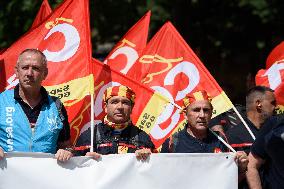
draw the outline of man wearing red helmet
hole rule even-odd
[[[96,159],[100,157],[100,155],[112,154],[135,153],[138,159],[146,159],[155,148],[150,138],[146,133],[135,126],[133,124],[130,117],[134,105],[135,97],[135,93],[129,87],[123,86],[115,86],[107,88],[105,92],[103,98],[105,105],[105,111],[106,115],[102,123],[95,126],[94,132],[94,152],[87,152],[89,147],[91,143],[91,128],[81,134],[78,140],[75,148],[80,155],[85,155],[92,156]]]
[[[178,133],[174,134],[173,136],[166,140],[162,147],[161,152],[164,153],[216,153],[221,152],[228,151],[226,147],[214,134],[208,127],[208,124],[211,118],[213,110],[213,107],[211,103],[211,99],[208,95],[207,92],[202,90],[186,96],[183,100],[184,104],[183,111],[182,111],[188,123],[183,130]],[[236,160],[239,168],[239,172],[242,173],[243,178],[247,167],[248,161],[247,155],[243,152],[237,152],[236,156]]]

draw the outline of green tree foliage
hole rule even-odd
[[[30,27],[31,26],[39,8],[42,2],[41,0],[11,0],[7,1],[0,1],[0,48],[6,48],[27,31]],[[50,4],[54,7],[55,6],[63,0],[52,0],[54,1],[49,0]]]
[[[111,48],[127,31],[130,27],[134,24],[144,15],[147,10],[152,10],[150,29],[150,36],[151,38],[167,20],[171,20],[178,30],[190,46],[195,51],[212,74],[222,86],[230,92],[234,92],[230,96],[234,102],[240,102],[244,99],[238,97],[245,96],[247,77],[250,73],[253,77],[258,70],[265,67],[265,60],[269,53],[277,44],[283,40],[283,34],[284,2],[281,0],[233,0],[229,1],[223,0],[178,0],[174,1],[168,0],[146,0],[142,1],[134,0],[91,0],[90,5],[93,51],[95,57],[102,57],[106,55]],[[15,0],[3,1],[0,2],[0,48],[6,48],[27,31],[31,25],[42,0]],[[57,6],[62,0],[48,0],[53,8]]]

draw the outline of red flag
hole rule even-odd
[[[135,125],[142,129],[150,128],[154,125],[158,117],[164,109],[165,105],[169,102],[169,100],[156,93],[151,89],[145,86],[138,82],[131,79],[117,71],[102,63],[97,60],[93,59],[93,73],[95,78],[94,85],[94,90],[95,94],[94,103],[95,108],[94,109],[95,124],[100,123],[103,119],[105,115],[104,109],[103,96],[106,89],[111,86],[115,86],[124,85],[129,87],[133,89],[136,94],[135,105],[132,111],[132,120]],[[80,111],[81,115],[76,117],[80,118],[72,125],[80,125],[76,128],[80,128],[81,132],[85,131],[90,125],[90,100],[84,110]]]
[[[52,14],[51,16],[37,27],[26,34],[16,42],[1,55],[1,66],[0,70],[1,80],[1,90],[13,88],[18,82],[18,81],[14,73],[14,68],[19,55],[25,48],[37,48],[43,52],[47,57],[49,74],[43,84],[51,95],[58,96],[63,102],[67,110],[69,118],[71,122],[77,115],[83,102],[80,102],[85,96],[93,92],[93,78],[91,74],[91,46],[89,20],[89,1],[85,0],[65,0]],[[76,108],[72,108],[73,104]]]
[[[109,66],[115,70],[119,71],[122,73],[127,74],[128,71],[136,61],[141,54],[146,45],[148,36],[149,25],[151,13],[151,11],[148,11],[135,25],[131,27],[131,28],[123,37],[118,43],[112,50],[106,58],[104,62],[104,63],[109,65]]]
[[[274,48],[271,52],[267,58],[266,63],[266,69],[269,69],[273,64],[283,60],[284,58],[284,42],[282,42]]]
[[[256,84],[257,85],[261,85],[269,87],[275,91],[274,93],[276,98],[279,109],[278,113],[283,113],[284,111],[284,64],[284,60],[281,58],[284,58],[280,56],[279,59],[275,59],[275,62],[267,69],[266,70],[264,69],[259,70],[255,78]]]
[[[150,41],[143,52],[142,55],[129,72],[129,76],[141,80],[144,84],[161,93],[179,106],[183,105],[182,100],[186,95],[203,89],[206,90],[213,99],[212,103],[214,107],[214,116],[228,110],[233,106],[231,102],[212,76],[196,55],[183,39],[170,22],[167,22]],[[164,112],[158,119],[158,124],[148,130],[156,146],[159,146],[170,134],[178,125],[182,126],[184,118],[180,113],[180,110],[176,109],[172,104],[169,104]]]
[[[37,14],[35,19],[34,20],[32,25],[31,28],[32,29],[36,27],[42,23],[52,12],[52,10],[48,2],[48,0],[43,0],[43,1],[39,10]]]
[[[89,64],[91,61],[91,47],[89,22],[88,1],[84,0],[66,0],[62,5],[55,10],[51,17],[39,26],[25,35],[16,42],[2,54],[4,64],[2,64],[1,74],[2,78],[1,86],[3,87],[7,86],[7,89],[15,86],[14,69],[19,53],[27,48],[37,48],[42,51],[47,56],[49,73],[47,78],[44,82],[44,85],[50,86],[66,82],[75,79],[84,77],[90,74]],[[8,83],[3,82],[4,80]]]

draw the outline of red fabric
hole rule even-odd
[[[0,91],[12,88],[16,85],[16,79],[14,73],[14,68],[19,54],[27,48],[37,48],[42,51],[47,56],[49,73],[46,79],[43,83],[44,86],[50,86],[60,84],[89,75],[91,73],[90,69],[91,59],[91,47],[89,19],[89,1],[83,0],[65,0],[48,18],[37,27],[28,32],[18,40],[1,55],[0,63],[0,76],[1,78]],[[90,106],[90,97],[86,97],[72,106],[66,107],[71,128],[71,139],[73,140],[78,137],[82,123],[84,123],[86,118],[80,113]],[[52,30],[55,32],[51,34]],[[50,53],[48,56],[46,52]],[[52,55],[56,55],[53,58]],[[49,37],[46,35],[50,34]]]
[[[120,73],[119,72],[112,69],[107,65],[103,64],[97,60],[93,58],[93,72],[95,79],[94,85],[95,91],[95,119],[99,121],[104,119],[105,113],[103,110],[104,105],[103,102],[103,95],[106,89],[107,88],[111,86],[117,86],[122,85],[130,87],[135,93],[136,94],[135,105],[132,111],[132,121],[135,125],[146,104],[148,101],[152,96],[154,92],[153,90],[139,83]]]
[[[109,126],[110,127],[114,129],[124,129],[130,125],[131,123],[131,121],[130,120],[125,123],[119,124],[114,123],[108,120],[106,115],[104,119],[104,124]]]
[[[271,52],[267,58],[266,63],[266,69],[270,68],[271,66],[272,65],[277,61],[284,59],[284,42],[282,42],[274,48]]]
[[[251,143],[242,143],[240,144],[230,144],[233,148],[244,147],[250,146],[253,144]]]
[[[269,87],[275,91],[274,93],[277,101],[277,104],[280,105],[284,106],[284,69],[273,69],[276,67],[274,66],[283,65],[282,67],[284,68],[284,62],[280,62],[278,63],[273,64],[273,66],[268,69],[263,69],[259,70],[255,77],[255,79],[256,85],[260,85]],[[271,77],[271,81],[269,81],[268,73]],[[272,83],[276,83],[278,85],[276,85]],[[275,76],[279,76],[279,78],[277,77]]]
[[[269,87],[276,91],[273,93],[275,94],[277,102],[277,104],[284,106],[284,69],[276,69],[272,67],[276,65],[276,64],[281,65],[279,64],[284,64],[284,42],[282,42],[276,46],[271,52],[267,58],[266,63],[266,69],[259,70],[257,74],[255,79],[256,83],[256,85],[261,85]],[[281,79],[280,83],[276,86],[270,84],[268,79],[267,72],[271,72],[271,76],[272,74],[275,78],[272,80],[278,80],[279,78],[275,77],[276,75],[280,74],[280,81]],[[273,73],[273,70],[277,70],[275,71]],[[280,66],[283,68],[284,66]]]
[[[128,98],[132,103],[135,103],[135,95],[134,91],[130,88],[126,86],[114,86],[107,88],[107,89],[104,94],[104,100],[105,102],[110,98],[114,96],[120,96]],[[120,93],[121,91],[125,92],[125,95],[121,95]]]
[[[149,25],[151,13],[151,11],[148,11],[136,24],[132,26],[129,30],[115,46],[106,58],[104,62],[104,63],[109,65],[113,70],[119,71],[125,74],[127,74],[128,71],[138,58],[141,54],[146,45],[148,36]]]
[[[129,71],[128,74],[130,77],[142,82],[149,87],[154,88],[162,92],[166,96],[173,100],[178,106],[183,106],[183,102],[182,100],[186,95],[202,90],[206,90],[209,96],[213,98],[218,95],[223,91],[197,56],[184,40],[175,28],[170,22],[166,22],[162,27],[148,43],[141,56]],[[162,143],[169,136],[176,126],[184,120],[184,116],[176,114],[180,112],[175,106],[174,109],[170,114],[165,114],[163,122],[159,124],[161,132],[165,132],[159,138],[151,134],[152,140],[158,145]]]
[[[31,28],[32,29],[36,27],[42,23],[52,12],[52,10],[48,2],[48,0],[43,0],[43,1],[39,10],[37,14],[35,19],[34,20],[32,25]]]
[[[77,147],[74,147],[74,150],[79,151],[81,151],[86,150],[91,148],[91,146],[81,146]]]
[[[94,83],[94,94],[95,92],[94,101],[94,111],[95,123],[102,122],[105,116],[104,107],[103,95],[108,87],[113,86],[118,86],[122,85],[130,87],[134,91],[136,95],[135,104],[133,108],[131,117],[133,124],[137,126],[141,129],[144,129],[136,124],[143,111],[147,104],[147,103],[152,96],[154,92],[153,90],[145,86],[140,83],[135,81],[119,72],[110,68],[108,65],[106,65],[95,59],[93,59],[93,64]],[[76,128],[77,134],[75,140],[75,142],[78,136],[79,136],[79,132],[82,127],[87,127],[90,125],[90,100],[84,101],[89,104],[86,108],[80,110],[81,114],[80,118],[75,125],[79,125]]]
[[[214,153],[221,153],[222,152],[220,148],[215,148],[214,151]]]
[[[184,106],[185,107],[186,107],[192,103],[201,99],[196,98],[196,96],[192,93],[189,94],[188,93],[184,99],[183,98]],[[202,95],[202,100],[207,100],[211,102],[212,99],[210,98],[205,90],[200,90],[202,91],[196,91],[201,93],[200,94]]]
[[[91,44],[90,39],[89,16],[89,6],[88,1],[82,0],[67,0],[58,7],[48,19],[39,26],[24,35],[2,54],[1,67],[0,66],[1,84],[1,90],[2,92],[9,83],[3,82],[13,78],[14,68],[19,54],[26,48],[37,48],[42,51],[48,50],[53,56],[57,52],[62,52],[56,56],[56,58],[61,57],[59,60],[55,60],[47,55],[49,73],[43,85],[49,86],[65,82],[88,75],[90,73],[89,66],[91,59]],[[59,32],[55,32],[47,38],[47,34],[53,29],[61,30]],[[77,34],[79,38],[79,46],[74,39],[73,34]],[[66,52],[72,50],[74,52],[68,56]],[[68,21],[60,20],[56,20],[60,18],[68,19]],[[51,26],[51,22],[56,25],[53,27]],[[53,28],[48,29],[46,25]],[[65,29],[68,27],[69,30]]]

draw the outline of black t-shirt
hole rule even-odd
[[[228,151],[226,146],[215,136],[208,130],[207,134],[208,133],[207,137],[202,140],[200,140],[190,135],[187,131],[187,127],[186,127],[181,131],[173,135],[172,141],[171,141],[174,145],[173,149],[169,149],[170,143],[170,139],[168,139],[164,142],[162,146],[161,153],[171,153],[169,152],[176,153],[206,153],[223,152]],[[217,133],[219,132],[214,132]]]
[[[31,125],[35,125],[36,122],[40,113],[41,109],[44,104],[48,103],[48,94],[44,87],[41,87],[41,90],[40,90],[42,97],[41,101],[33,108],[31,108],[28,104],[23,101],[19,94],[19,85],[17,85],[14,90],[14,98],[21,106]],[[62,142],[66,141],[70,139],[70,127],[69,125],[67,112],[64,106],[62,105],[60,110],[64,118],[63,122],[62,120],[63,126],[63,127],[59,134],[58,141],[58,142]],[[56,100],[56,97],[51,97],[55,100]]]
[[[247,130],[243,124],[244,123],[240,123],[234,127],[231,128],[225,133],[229,143],[236,151],[244,151],[248,154],[250,151],[251,145],[253,144],[254,140]],[[244,117],[243,117],[247,124],[250,129],[254,135],[256,137],[257,137],[259,130],[255,126],[248,118]]]
[[[266,165],[267,163],[269,169],[265,170],[264,177],[267,188],[276,189],[284,189],[284,115],[283,114],[275,116],[268,119],[265,123],[261,129],[257,138],[253,145],[252,144],[251,152],[266,161]]]
[[[94,127],[94,151],[104,155],[110,154],[125,153],[134,153],[137,149],[148,148],[154,151],[155,147],[151,140],[151,139],[147,133],[130,123],[130,125],[120,132],[116,131],[112,128],[102,123],[99,124]],[[77,141],[75,149],[75,155],[85,155],[89,151],[91,143],[91,128],[82,133]]]
[[[231,109],[211,119],[209,123],[208,127],[211,128],[216,125],[222,125],[223,129],[225,132],[230,129],[232,128],[241,122],[240,118],[238,116],[233,109]],[[243,118],[243,115],[245,115],[245,107],[244,107],[241,105],[235,105],[236,108]]]

